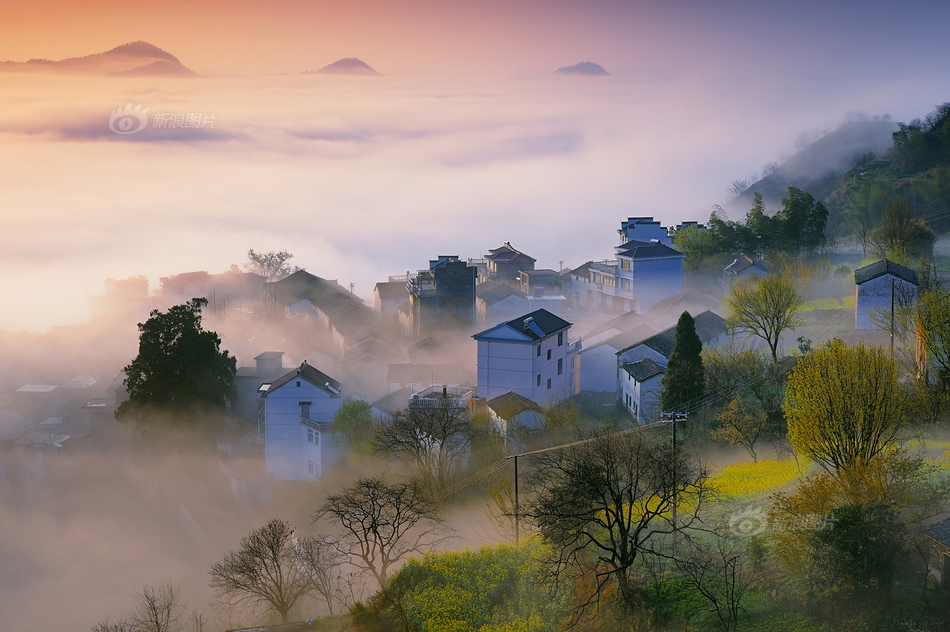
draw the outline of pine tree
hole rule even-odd
[[[684,311],[677,322],[674,345],[662,383],[664,389],[661,400],[662,411],[685,412],[698,406],[698,400],[702,397],[704,389],[704,369],[701,355],[702,343],[695,330],[695,322],[691,315]]]

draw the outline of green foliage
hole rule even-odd
[[[907,124],[900,123],[898,131],[893,134],[894,146],[894,164],[903,173],[908,173],[926,170],[938,164],[946,164],[950,159],[950,102],[939,106],[923,120],[916,119]]]
[[[374,450],[373,438],[374,428],[374,419],[371,405],[364,400],[356,398],[345,401],[333,417],[333,426],[336,436],[343,440],[353,453],[369,456]]]
[[[825,586],[837,590],[845,589],[854,593],[867,593],[873,587],[885,593],[890,589],[897,557],[903,553],[902,526],[893,507],[877,502],[847,504],[834,509],[825,523],[813,536],[817,564]]]
[[[387,617],[397,630],[428,632],[458,631],[501,632],[545,632],[559,629],[559,611],[565,604],[544,586],[544,550],[537,540],[518,547],[506,545],[486,546],[471,550],[427,554],[421,558],[411,558],[393,577],[375,601],[378,613]]]
[[[789,376],[785,404],[789,438],[795,450],[831,471],[846,470],[854,466],[863,466],[896,442],[906,413],[904,392],[900,385],[897,366],[883,349],[863,346],[849,346],[838,340],[834,341],[801,357]]]
[[[201,326],[201,307],[208,305],[205,298],[195,298],[186,304],[173,306],[166,314],[154,309],[147,321],[138,325],[140,333],[138,355],[124,370],[126,377],[124,382],[130,398],[116,409],[116,419],[123,422],[130,420],[142,422],[153,412],[167,413],[170,418],[177,419],[187,414],[217,409],[222,410],[237,397],[234,381],[237,360],[225,350],[220,350],[221,339],[215,332],[203,330]]]
[[[887,258],[904,265],[911,265],[918,260],[932,258],[936,235],[923,220],[915,218],[911,204],[904,197],[894,197],[887,204],[884,211],[880,228],[874,231],[870,238],[872,252],[878,257]]]
[[[738,332],[743,332],[750,336],[758,337],[765,341],[771,353],[773,363],[777,361],[777,349],[783,332],[798,326],[803,322],[796,316],[804,300],[790,274],[773,274],[747,283],[736,283],[731,289],[725,301],[730,313],[727,324]]]
[[[695,321],[689,313],[684,310],[676,325],[674,346],[662,382],[664,390],[661,397],[661,408],[666,411],[688,412],[698,407],[704,391],[704,373],[702,355],[702,343],[695,330]]]

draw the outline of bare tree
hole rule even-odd
[[[276,518],[242,539],[238,549],[230,552],[220,561],[212,565],[210,586],[217,590],[219,597],[233,597],[233,603],[244,603],[257,607],[265,607],[276,612],[284,623],[288,623],[288,614],[300,599],[315,592],[322,594],[317,584],[323,570],[313,569],[309,563],[333,563],[332,559],[321,554],[323,545],[311,536],[296,537],[289,523]]]
[[[717,535],[711,544],[703,545],[692,541],[687,555],[676,557],[676,567],[685,579],[687,585],[703,597],[706,604],[705,610],[715,615],[723,632],[736,632],[742,610],[742,602],[753,580],[744,567],[739,549],[732,541],[722,536]]]
[[[669,445],[648,440],[638,429],[621,433],[604,434],[537,456],[537,469],[531,480],[537,493],[526,512],[555,553],[554,578],[559,582],[567,575],[571,585],[577,577],[595,577],[590,593],[582,596],[576,616],[599,599],[608,583],[615,582],[624,603],[629,605],[635,601],[633,565],[644,554],[664,555],[664,538],[693,525],[707,495],[705,472],[680,452],[674,452]],[[672,510],[677,497],[692,509],[674,522]]]
[[[296,551],[299,562],[309,574],[309,581],[314,593],[320,595],[326,604],[329,614],[334,615],[333,607],[335,602],[343,601],[344,605],[350,602],[344,601],[343,592],[344,577],[341,570],[346,561],[335,542],[326,538],[315,538],[309,537],[298,540]]]
[[[381,587],[386,583],[391,567],[411,554],[426,552],[448,538],[448,531],[436,512],[435,506],[418,482],[388,484],[380,477],[360,479],[339,494],[329,496],[324,504],[312,514],[314,521],[325,519],[341,530],[340,550],[347,555],[354,566],[373,575]]]
[[[182,629],[181,620],[185,607],[181,601],[179,588],[170,582],[163,581],[156,587],[145,585],[142,592],[132,596],[136,608],[128,618],[134,631],[151,632],[177,632]]]
[[[294,256],[286,250],[277,252],[271,251],[264,253],[257,253],[254,249],[250,249],[247,254],[248,258],[248,262],[244,264],[244,269],[250,272],[258,274],[263,277],[268,281],[277,281],[301,269],[295,266],[293,268],[285,263]]]
[[[108,618],[93,626],[92,625],[91,632],[135,632],[131,622],[126,619],[121,619],[115,622],[110,622]]]
[[[413,470],[430,494],[434,494],[451,484],[461,464],[463,458],[471,448],[473,432],[467,408],[456,405],[450,397],[441,397],[435,405],[425,406],[414,406],[394,412],[377,427],[374,440],[377,452],[393,455]]]

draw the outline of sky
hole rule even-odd
[[[950,99],[949,39],[950,6],[934,3],[834,2],[428,2],[69,2],[0,0],[0,60],[61,59],[100,52],[141,39],[168,51],[198,75],[188,79],[124,79],[0,73],[0,281],[7,297],[0,305],[0,329],[38,331],[87,319],[87,297],[102,292],[104,279],[147,275],[154,291],[160,277],[195,270],[218,272],[245,260],[247,250],[291,250],[295,263],[320,276],[337,279],[368,299],[376,281],[425,266],[437,253],[476,257],[506,241],[537,258],[539,266],[553,268],[611,256],[620,220],[629,215],[654,215],[665,224],[706,219],[730,183],[789,153],[801,131],[835,128],[849,109],[909,120]],[[147,129],[137,136],[109,132],[109,114],[129,102],[155,113],[194,113],[214,122],[204,129]],[[298,74],[344,57],[358,57],[382,73],[381,77],[333,77]],[[608,77],[554,76],[554,69],[582,61],[598,62],[611,73]]]

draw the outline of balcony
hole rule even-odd
[[[409,408],[437,408],[445,406],[458,409],[466,408],[475,393],[474,387],[467,387],[431,386],[409,396]]]
[[[582,339],[578,339],[573,341],[568,340],[567,354],[574,354],[579,352],[582,348]]]
[[[592,262],[589,269],[615,276],[618,270],[617,264],[617,260],[606,260],[598,262]]]

